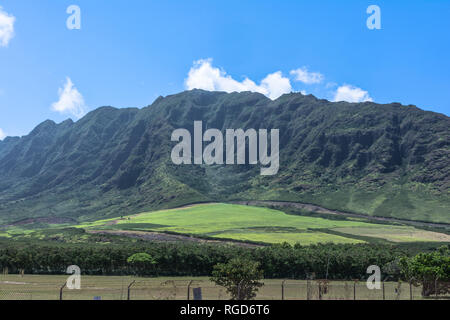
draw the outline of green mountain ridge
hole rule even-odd
[[[173,207],[195,202],[245,200],[274,200],[307,202],[333,209],[366,214],[434,222],[450,223],[450,118],[444,115],[420,110],[414,106],[403,106],[397,103],[390,104],[331,102],[298,93],[286,94],[274,101],[258,93],[229,93],[192,90],[158,99],[150,106],[143,108],[118,109],[110,107],[100,107],[76,122],[67,120],[59,124],[49,121],[42,122],[28,136],[8,138],[0,142],[0,224],[32,217],[70,217],[82,221],[131,214],[147,210]],[[180,127],[192,131],[195,120],[202,120],[205,128],[217,128],[223,132],[229,128],[280,129],[280,170],[276,176],[259,176],[259,166],[246,165],[222,166],[173,165],[169,154],[176,143],[169,141],[172,131]]]

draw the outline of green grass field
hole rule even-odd
[[[337,243],[359,243],[364,242],[368,239],[358,237],[369,237],[375,239],[382,239],[392,242],[424,242],[431,241],[450,242],[450,236],[440,233],[421,230],[408,226],[400,226],[377,224],[348,220],[334,220],[318,217],[289,215],[281,211],[267,208],[218,203],[216,204],[203,204],[174,209],[148,212],[118,219],[107,219],[79,225],[76,227],[91,230],[113,230],[169,232],[215,238],[270,243],[278,243],[287,242],[292,244],[299,243],[303,245],[332,242]]]
[[[81,275],[81,290],[75,290],[63,289],[63,300],[92,300],[96,297],[101,297],[102,300],[127,300],[127,287],[132,281],[136,281],[130,289],[130,300],[187,300],[188,286],[191,280],[190,298],[194,296],[191,288],[202,288],[202,295],[204,300],[226,300],[230,298],[223,287],[217,286],[206,277],[182,277],[138,278],[127,276],[87,276]],[[58,300],[61,287],[67,279],[67,275],[2,275],[0,279],[0,300]],[[318,300],[318,282],[313,279],[309,282],[302,280],[287,280],[284,284],[284,299],[289,300]],[[325,300],[350,300],[354,298],[354,281],[330,281],[327,286],[327,292],[321,297]],[[258,291],[257,300],[282,300],[282,279],[264,279],[264,286]],[[410,300],[409,283],[385,282],[385,300]],[[383,296],[382,290],[368,290],[364,281],[358,281],[356,285],[356,300],[382,300]],[[421,288],[412,286],[413,300],[421,299]]]

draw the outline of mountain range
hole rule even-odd
[[[29,218],[69,218],[80,221],[127,215],[148,210],[173,207],[191,203],[242,200],[272,200],[310,203],[332,209],[363,214],[423,221],[450,223],[450,118],[446,115],[425,111],[411,105],[391,104],[332,102],[299,93],[286,94],[273,101],[261,94],[248,92],[238,93],[211,92],[200,90],[193,90],[156,99],[152,105],[141,109],[102,107],[91,112],[76,122],[70,119],[58,124],[48,119],[24,137],[8,137],[0,142],[0,223],[9,223]],[[227,129],[280,129],[280,170],[275,176],[261,176],[258,165],[174,165],[170,156],[175,143],[170,140],[172,131],[183,127],[193,132],[194,121],[202,121],[205,128],[217,128],[223,132]]]

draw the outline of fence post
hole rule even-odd
[[[409,283],[410,291],[410,300],[413,300],[412,286],[412,282],[410,279]]]
[[[284,300],[284,287],[286,280],[283,280],[282,283],[282,296],[281,300]]]
[[[133,280],[128,286],[127,296],[127,300],[130,300],[130,293],[131,287],[135,282],[135,280]]]
[[[237,299],[239,300],[243,300],[241,297],[241,288],[242,282],[245,280],[243,279],[239,282],[238,286],[237,295]]]
[[[187,299],[189,302],[190,298],[190,288],[193,282],[193,280],[190,280],[189,285],[188,283],[187,294]]]
[[[59,300],[62,301],[63,299],[63,290],[65,287],[67,283],[66,282],[63,284],[64,285],[60,287],[60,295]]]
[[[311,280],[307,279],[307,300],[310,300],[310,294],[309,296],[310,292],[310,281]]]
[[[352,300],[356,300],[356,279],[354,282],[353,291],[354,295],[354,299]]]
[[[322,289],[321,284],[322,283],[318,282],[318,299],[321,300],[322,300]]]
[[[382,290],[383,300],[385,300],[385,281],[383,281],[382,284]]]
[[[436,278],[435,281],[435,297],[437,300],[438,296],[438,278]]]

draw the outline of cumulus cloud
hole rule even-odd
[[[83,97],[80,93],[76,88],[73,83],[69,77],[67,77],[64,87],[59,89],[59,101],[52,104],[52,110],[58,112],[65,114],[70,114],[78,119],[84,116],[86,113],[87,106],[85,104]]]
[[[361,89],[360,88],[349,85],[343,85],[338,88],[335,93],[334,100],[332,100],[336,102],[340,101],[353,102],[358,102],[373,101],[368,92]]]
[[[0,46],[4,47],[8,46],[9,42],[14,36],[14,30],[15,16],[11,15],[4,11],[2,7],[0,5]]]
[[[317,72],[309,72],[306,67],[303,67],[298,69],[290,71],[290,74],[295,77],[293,78],[297,81],[299,81],[305,84],[318,84],[322,82],[324,78],[324,77],[321,73]]]
[[[185,81],[185,86],[188,90],[197,89],[212,91],[238,92],[249,91],[261,93],[267,96],[271,99],[275,99],[283,94],[292,92],[292,87],[289,79],[283,76],[280,71],[267,75],[260,83],[259,85],[247,78],[242,81],[238,81],[234,79],[224,71],[212,66],[212,59],[203,59],[195,62],[189,72],[188,77]]]
[[[212,59],[203,59],[195,61],[188,74],[188,76],[185,80],[185,86],[187,90],[200,89],[211,91],[240,92],[249,91],[261,93],[272,99],[276,99],[282,95],[293,91],[290,79],[283,76],[282,72],[278,71],[267,75],[259,84],[247,77],[241,81],[235,79],[223,70],[213,66]],[[360,88],[346,84],[340,86],[333,82],[329,82],[323,85],[328,89],[336,88],[333,92],[333,101],[338,102],[338,101],[357,102],[373,101],[368,92]],[[308,85],[323,83],[325,76],[318,72],[310,72],[306,67],[302,67],[289,71],[293,81],[298,81]],[[307,95],[306,91],[302,89],[301,94]]]
[[[286,93],[291,93],[292,89],[290,82],[288,78],[283,77],[281,71],[279,71],[268,75],[261,81],[261,85],[260,87],[264,89],[266,93],[263,94],[267,95],[271,99],[275,99]]]
[[[0,140],[4,140],[2,139],[6,138],[6,135],[4,131],[0,128]]]

